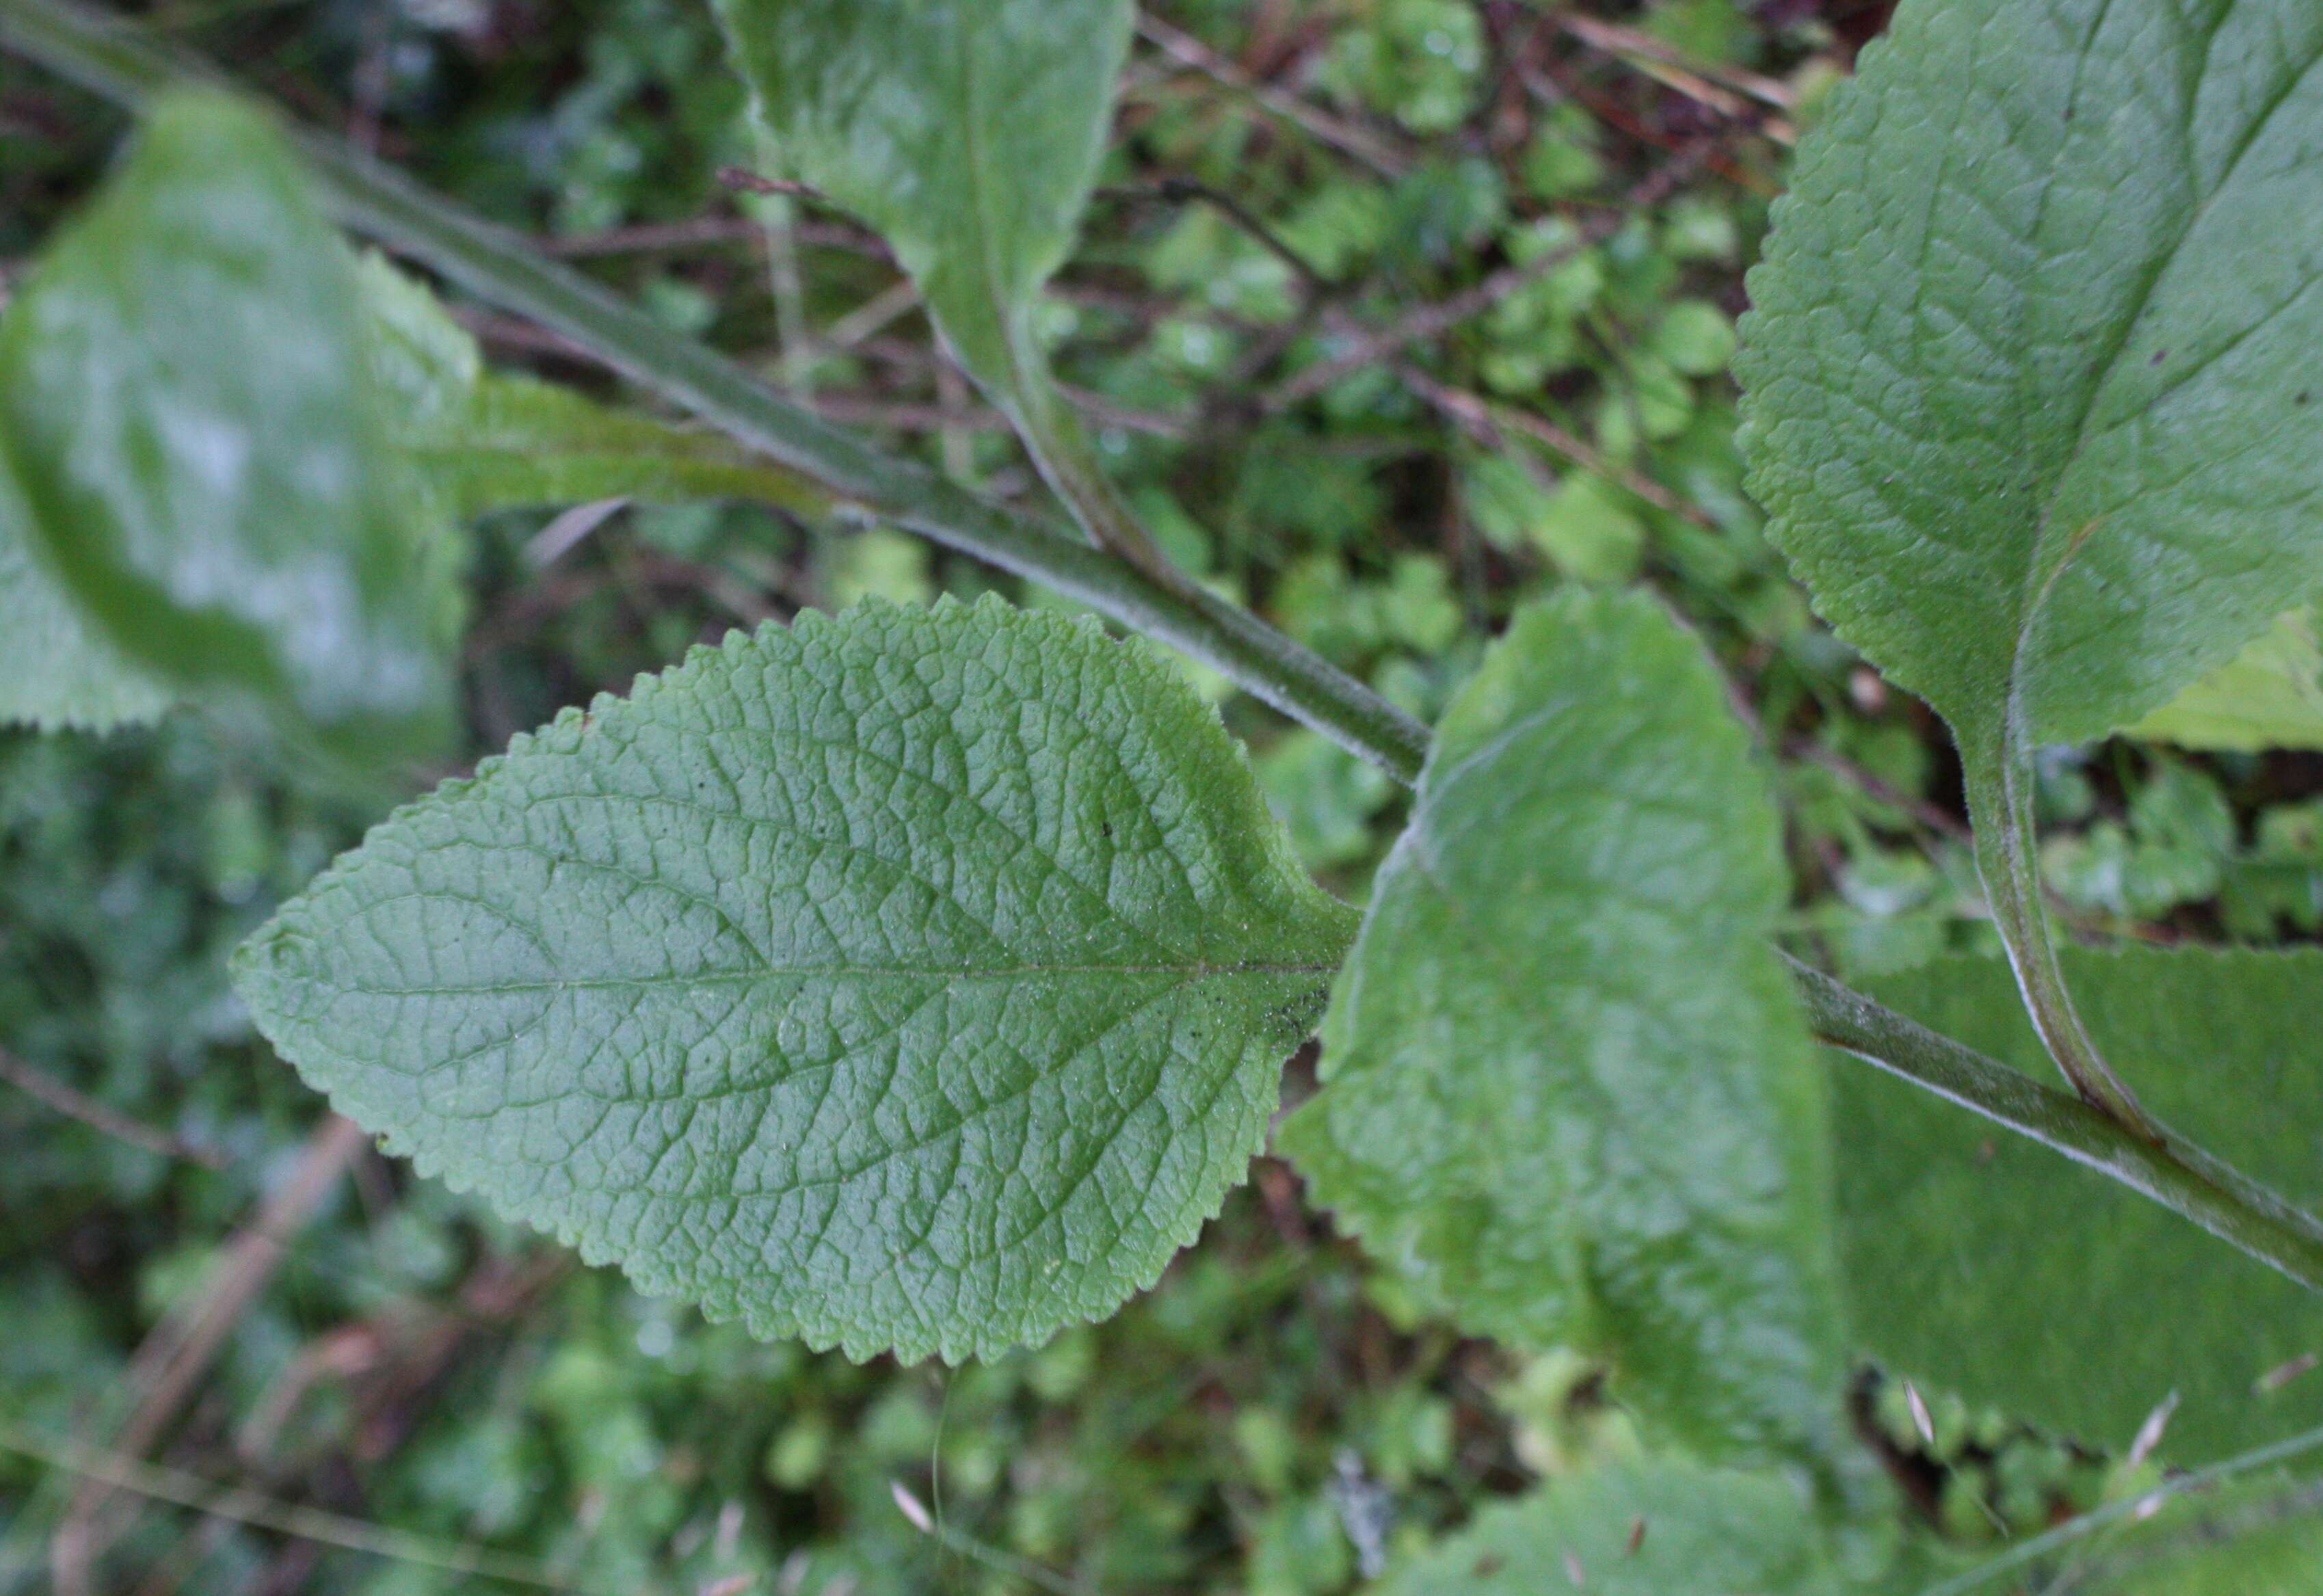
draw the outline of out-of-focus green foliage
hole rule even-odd
[[[372,379],[356,268],[326,224],[282,135],[256,112],[216,94],[188,94],[161,104],[118,175],[43,254],[0,326],[0,466],[10,472],[26,539],[40,552],[11,574],[15,582],[53,581],[99,651],[134,661],[133,687],[158,679],[188,698],[229,707],[244,699],[349,763],[389,766],[436,753],[451,732],[448,652],[456,614],[452,527],[428,513],[388,444],[386,397]],[[50,660],[29,654],[11,668],[37,678]]]

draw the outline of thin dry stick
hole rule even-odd
[[[1197,179],[1171,175],[1148,183],[1108,187],[1097,190],[1097,198],[1125,201],[1152,200],[1172,205],[1195,201],[1209,206],[1284,264],[1309,294],[1324,292],[1329,285],[1302,254],[1290,245],[1268,223],[1237,197]]]
[[[161,1437],[194,1392],[243,1312],[272,1276],[286,1254],[286,1243],[314,1217],[339,1178],[367,1143],[366,1134],[351,1121],[334,1114],[317,1128],[292,1174],[263,1204],[253,1224],[237,1235],[201,1290],[181,1312],[172,1311],[149,1334],[133,1360],[126,1380],[138,1402],[109,1449],[133,1459],[142,1454]],[[57,1596],[88,1596],[96,1566],[116,1530],[104,1512],[113,1494],[106,1481],[92,1475],[72,1501],[50,1544],[51,1575]]]
[[[1589,218],[1572,243],[1524,263],[1502,268],[1461,293],[1418,307],[1389,326],[1355,339],[1336,356],[1303,370],[1270,391],[1260,402],[1262,412],[1275,415],[1319,394],[1346,376],[1387,362],[1416,344],[1431,341],[1492,308],[1611,235],[1634,214],[1657,206],[1702,168],[1711,146],[1704,142],[1689,148],[1634,187],[1620,203]]]
[[[1745,69],[1702,61],[1654,36],[1577,12],[1561,10],[1553,14],[1552,22],[1573,38],[1609,54],[1650,61],[1747,96],[1785,113],[1795,109],[1798,96],[1787,84]],[[1740,115],[1738,108],[1727,114]]]
[[[1379,174],[1392,179],[1406,175],[1412,164],[1411,158],[1374,133],[1331,115],[1298,96],[1258,78],[1178,28],[1142,12],[1136,25],[1140,35],[1176,60],[1235,93],[1247,96],[1267,111],[1357,160]]]
[[[1679,517],[1705,530],[1719,531],[1718,523],[1704,509],[1676,495],[1637,471],[1611,461],[1584,441],[1544,417],[1511,407],[1495,404],[1474,393],[1449,387],[1409,363],[1398,362],[1395,372],[1406,386],[1461,426],[1488,441],[1497,442],[1501,431],[1516,431],[1532,438],[1588,471],[1614,482],[1650,506]]]
[[[862,393],[830,393],[813,396],[810,401],[831,419],[895,427],[906,430],[937,430],[951,414],[907,401],[894,401]],[[1101,426],[1158,437],[1182,439],[1191,435],[1192,422],[1188,418],[1126,407],[1087,389],[1060,381],[1058,390],[1086,418]],[[857,347],[863,355],[937,380],[947,371],[965,381],[966,374],[940,349],[909,341],[875,335],[864,338]],[[960,424],[978,432],[1011,430],[1011,424],[996,410],[972,406],[960,413]]]
[[[974,457],[969,422],[977,412],[970,385],[956,367],[947,362],[936,366],[935,383],[941,421],[938,429],[941,459],[945,474],[956,482],[972,484],[974,478]]]
[[[426,1536],[275,1500],[248,1488],[225,1487],[189,1473],[69,1441],[50,1441],[0,1423],[0,1448],[74,1474],[104,1491],[120,1491],[294,1538],[418,1566],[583,1596],[638,1596],[634,1589],[580,1585],[557,1578],[537,1562],[506,1554],[445,1545]]]
[[[6,1052],[0,1050],[0,1081],[5,1081],[57,1112],[132,1145],[166,1158],[183,1159],[213,1169],[223,1168],[225,1161],[222,1155],[131,1119]]]

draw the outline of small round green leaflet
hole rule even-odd
[[[558,721],[385,822],[241,951],[235,983],[274,1044],[344,1112],[451,1182],[713,1315],[858,1355],[991,1355],[1118,1307],[1190,1239],[1261,1144],[1283,1059],[1307,1033],[1354,918],[1299,873],[1217,715],[1143,645],[1110,641],[1095,625],[987,602],[919,611],[876,603],[728,642]]]

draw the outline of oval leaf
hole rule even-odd
[[[625,1269],[647,1290],[684,1296],[759,1333],[906,1357],[988,1355],[1114,1309],[1190,1239],[1260,1145],[1284,1058],[1306,1033],[1354,918],[1295,869],[1235,744],[1166,664],[1088,625],[987,602],[916,612],[878,604],[743,637],[557,722],[384,823],[237,957],[236,985],[279,1049],[348,1114],[450,1180]]]
[[[1824,1109],[1804,1024],[1767,938],[1788,892],[1768,786],[1701,649],[1648,600],[1572,593],[1520,616],[1448,711],[1421,780],[1414,820],[1379,875],[1372,907],[1324,1026],[1323,1090],[1281,1134],[1319,1200],[1426,1298],[1471,1329],[1524,1346],[1579,1345],[1610,1360],[1618,1394],[1666,1430],[1718,1454],[1832,1459],[1843,1454],[1839,1399],[1845,1374],[1832,1254]]]
[[[2309,0],[1910,0],[1802,149],[1762,264],[1752,273],[1741,373],[1751,488],[1772,513],[1771,529],[1840,632],[1978,745],[2014,710],[2034,739],[2087,739],[2131,722],[2237,651],[2323,577],[2323,390],[2312,353],[2323,341],[2323,9]]]
[[[341,754],[392,759],[428,752],[448,729],[450,673],[443,654],[440,593],[411,574],[427,564],[431,528],[411,509],[372,387],[354,261],[313,203],[282,138],[261,115],[221,96],[193,93],[161,104],[122,172],[48,252],[0,326],[0,436],[48,567],[110,645],[161,678],[206,695],[245,694],[282,711]]]

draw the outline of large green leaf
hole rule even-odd
[[[1307,1032],[1354,918],[1300,876],[1217,716],[1151,652],[1056,616],[946,602],[927,612],[875,604],[730,641],[555,724],[384,823],[237,956],[236,985],[279,1049],[347,1114],[459,1186],[718,1316],[862,1354],[990,1354],[1118,1307],[1190,1238],[1261,1143],[1284,1058]]]
[[[431,603],[430,635],[448,641],[464,625],[465,542],[454,523],[488,509],[623,497],[660,503],[711,497],[748,498],[810,512],[827,506],[797,478],[714,436],[604,404],[569,389],[524,377],[488,375],[476,340],[450,317],[427,289],[374,253],[360,259],[357,280],[366,365],[394,452],[411,469],[401,481],[416,539],[413,584]],[[199,696],[198,684],[182,690],[116,648],[48,567],[9,482],[0,474],[0,634],[40,669],[12,671],[0,683],[0,721],[101,730],[154,719],[181,696]]]
[[[1545,1485],[1525,1499],[1483,1509],[1467,1528],[1429,1548],[1373,1587],[1379,1596],[1538,1596],[1547,1591],[1576,1591],[1606,1596],[1833,1596],[1842,1588],[1823,1550],[1814,1520],[1796,1489],[1780,1479],[1666,1460],[1609,1466]]]
[[[1862,1345],[1893,1370],[2098,1445],[2126,1449],[2150,1413],[2177,1393],[2161,1455],[2202,1463],[2323,1422],[2323,1371],[2270,1384],[2265,1376],[2323,1349],[2323,1299],[2104,1178],[1878,1072],[1849,1061],[1834,1065],[1842,1265]],[[2111,954],[2068,950],[2065,963],[2098,1034],[2166,1118],[2294,1201],[2323,1201],[2323,1026],[2318,1025],[2323,954],[2138,950]],[[2043,1055],[2000,960],[1957,959],[1868,984],[1878,999],[1997,1059],[2036,1072]]]
[[[439,592],[416,579],[435,533],[413,509],[372,383],[354,264],[312,201],[281,136],[260,114],[216,95],[188,94],[159,105],[127,165],[48,251],[0,326],[0,436],[45,568],[109,647],[188,693],[256,700],[345,756],[390,759],[427,753],[449,729],[450,693]]]
[[[794,174],[866,220],[890,242],[946,337],[968,368],[1004,402],[1014,403],[1027,366],[1041,362],[1030,320],[1041,287],[1066,258],[1104,146],[1116,77],[1126,57],[1134,18],[1130,0],[714,0],[773,152]]]
[[[2190,748],[2247,752],[2273,748],[2323,749],[2323,643],[2318,643],[2316,610],[2311,606],[2287,613],[2237,656],[2208,674],[2130,729],[2130,735]]]
[[[14,488],[0,471],[0,633],[41,669],[13,671],[0,683],[0,721],[20,721],[47,729],[72,728],[102,731],[156,719],[179,696],[168,683],[115,647],[45,564]],[[395,431],[429,438],[458,436],[482,371],[481,353],[473,339],[448,317],[426,289],[372,253],[360,262],[358,292],[369,335],[366,344],[372,378],[380,384]],[[434,579],[438,592],[455,598],[459,547],[447,530],[430,547],[453,572]]]
[[[1420,783],[1414,820],[1378,876],[1373,906],[1326,1020],[1322,1091],[1281,1133],[1317,1197],[1421,1297],[1470,1328],[1522,1346],[1578,1345],[1609,1360],[1617,1393],[1666,1432],[1723,1454],[1838,1456],[1844,1344],[1832,1268],[1824,1102],[1801,1015],[1766,937],[1788,892],[1768,785],[1701,648],[1649,600],[1571,592],[1520,616],[1447,712]]]
[[[2323,319],[2323,9],[2309,0],[1905,0],[1891,32],[1807,140],[1751,290],[1741,372],[1752,489],[1774,515],[1770,528],[1840,631],[1978,744],[2012,711],[2037,739],[2085,739],[2131,722],[2251,641],[2298,595],[2323,585],[2323,381],[2314,367]]]

